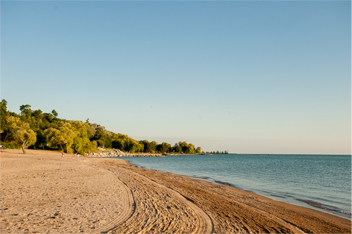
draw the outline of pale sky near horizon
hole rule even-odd
[[[60,118],[78,120],[101,124],[111,131],[126,134],[138,140],[144,140],[173,143],[183,140],[202,147],[204,151],[223,150],[239,153],[270,153],[351,154],[351,1],[146,1],[1,1],[1,99],[7,99],[9,111],[19,113],[19,105],[30,104],[33,110],[40,109],[45,112],[57,111]]]

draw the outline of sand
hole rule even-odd
[[[99,233],[103,232],[120,233],[351,233],[351,221],[310,209],[275,201],[268,198],[234,188],[163,172],[139,168],[129,164],[124,160],[115,159],[76,157],[69,155],[62,157],[59,152],[32,150],[27,150],[27,154],[22,154],[21,150],[3,150],[0,160],[1,166],[1,212],[0,233]]]

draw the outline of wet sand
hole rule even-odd
[[[23,155],[20,150],[3,150],[0,160],[1,166],[1,208],[0,233],[99,233],[103,232],[120,233],[351,233],[351,224],[349,220],[313,210],[276,201],[255,194],[230,187],[163,172],[139,168],[132,165],[123,160],[115,159],[76,157],[69,155],[62,157],[59,152],[32,150],[27,150],[27,154]]]

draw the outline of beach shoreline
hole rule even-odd
[[[338,156],[326,157],[322,155],[311,156],[307,155],[298,156],[284,155],[279,155],[264,157],[256,154],[248,155],[230,155],[223,155],[209,156],[181,155],[178,157],[156,158],[147,159],[143,158],[132,158],[127,161],[138,167],[163,171],[220,184],[237,188],[241,190],[247,191],[270,198],[274,200],[317,210],[326,213],[347,219],[351,219],[351,195],[350,156],[346,157]]]
[[[111,232],[118,233],[268,233],[351,233],[351,221],[346,219],[314,210],[277,201],[253,193],[222,185],[164,172],[136,167],[121,159],[75,157],[69,153],[62,158],[61,153],[53,151],[27,150],[27,154],[22,154],[20,150],[2,150],[1,162],[1,233],[35,232],[66,233],[78,232],[91,233]]]

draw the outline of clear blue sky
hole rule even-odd
[[[183,1],[104,1],[64,1],[60,2],[34,1],[1,1],[1,98],[8,100],[8,109],[19,113],[19,105],[30,104],[33,110],[40,109],[45,112],[55,109],[61,118],[95,122],[114,132],[126,134],[138,140],[145,139],[173,143],[183,140],[202,147],[204,151],[221,150],[240,153],[306,153],[351,154],[351,1],[197,1],[193,2]]]

